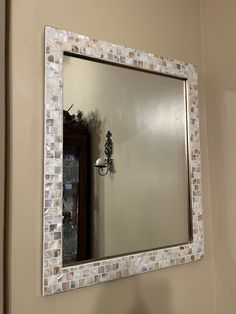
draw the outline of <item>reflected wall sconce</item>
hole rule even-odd
[[[107,174],[110,169],[113,162],[113,160],[111,157],[113,153],[113,148],[112,133],[108,130],[106,134],[106,140],[104,146],[104,152],[106,157],[104,158],[101,157],[96,160],[95,165],[95,166],[98,170],[99,175],[104,176]]]

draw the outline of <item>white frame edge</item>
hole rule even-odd
[[[44,149],[44,194],[43,217],[43,292],[44,296],[121,278],[194,261],[201,259],[204,253],[204,243],[202,213],[202,200],[200,154],[199,121],[198,79],[196,66],[191,64],[164,57],[158,57],[151,53],[147,53],[122,46],[91,38],[78,34],[46,26],[45,31],[45,126]],[[63,188],[62,184],[63,126],[63,100],[62,96],[63,88],[63,55],[64,51],[97,59],[147,70],[154,72],[187,79],[186,90],[187,98],[188,132],[189,176],[191,199],[192,237],[191,243],[128,255],[100,260],[69,267],[62,267],[62,196]]]

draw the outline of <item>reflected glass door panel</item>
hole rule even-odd
[[[79,155],[77,150],[76,152],[76,147],[70,146],[64,146],[63,161],[63,260],[64,264],[70,264],[76,262],[78,257],[78,222],[79,200]]]
[[[85,127],[79,127],[75,125],[64,123],[63,138],[63,265],[68,266],[82,260],[89,258],[89,247],[87,234],[88,230],[87,226],[88,204],[87,188],[88,174],[87,168],[88,160],[88,133]]]

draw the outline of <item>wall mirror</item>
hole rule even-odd
[[[196,67],[191,64],[143,52],[50,27],[45,27],[45,128],[44,211],[43,294],[48,295],[176,265],[198,260],[203,256],[203,240],[199,126],[198,92]]]
[[[136,252],[187,243],[190,239],[189,228],[189,195],[187,141],[187,118],[185,88],[185,80],[135,70],[110,64],[64,55],[63,60],[63,107],[65,118],[63,133],[64,160],[63,165],[63,238],[63,265],[69,265],[74,262]],[[104,145],[107,130],[111,131],[113,145],[112,166],[108,169],[93,167],[99,157],[104,159]],[[68,145],[72,138],[75,138],[74,146]],[[81,122],[75,122],[79,111]],[[79,151],[76,158],[74,154],[76,147]],[[71,120],[74,115],[75,121]]]

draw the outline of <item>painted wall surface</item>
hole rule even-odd
[[[4,170],[5,166],[4,162],[5,158],[5,116],[5,0],[0,0],[0,313],[3,314],[3,244],[4,226],[3,221],[4,223]]]
[[[235,297],[236,283],[236,230],[235,226],[236,216],[235,206],[236,202],[236,196],[235,192],[236,188],[235,178],[236,174],[235,160],[236,148],[235,136],[236,132],[236,81],[235,77],[236,69],[236,64],[235,60],[236,52],[236,43],[233,39],[235,35],[236,23],[236,2],[233,0],[208,0],[202,1],[203,31],[203,37],[205,61],[205,73],[208,135],[209,149],[210,183],[211,186],[213,225],[215,249],[216,285],[216,291],[217,313],[221,314],[225,313],[230,314],[236,313],[236,301]]]
[[[90,138],[91,161],[89,164],[91,176],[91,187],[89,194],[91,205],[92,257],[103,257],[185,243],[189,240],[188,202],[189,198],[188,189],[188,171],[186,147],[187,136],[186,131],[186,119],[185,84],[183,80],[166,77],[86,60],[65,56],[64,61],[63,81],[64,85],[64,107],[66,111],[73,104],[70,113],[77,114],[78,110],[82,111],[87,121]],[[94,166],[96,159],[104,155],[105,134],[109,129],[112,133],[113,148],[113,166],[106,176],[100,176]]]
[[[11,115],[11,134],[10,143],[11,147],[10,204],[10,279],[10,314],[40,314],[45,313],[56,314],[73,313],[96,314],[157,314],[214,314],[213,258],[211,248],[212,244],[207,152],[205,109],[202,81],[202,60],[200,11],[199,0],[166,0],[128,1],[122,0],[118,2],[105,0],[95,1],[72,0],[68,1],[46,0],[12,0],[11,63],[12,68]],[[42,206],[43,140],[43,88],[44,80],[43,29],[46,24],[77,32],[98,38],[162,55],[168,56],[198,64],[201,101],[200,109],[204,206],[206,255],[202,261],[133,277],[49,297],[41,297]]]

